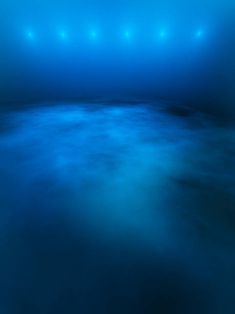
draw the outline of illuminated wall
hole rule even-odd
[[[11,0],[1,4],[1,12],[2,30],[0,35],[2,44],[0,54],[1,58],[0,89],[2,102],[10,100],[37,100],[41,101],[75,99],[79,97],[92,98],[102,97],[120,98],[131,97],[175,99],[210,107],[212,102],[218,107],[227,97],[226,104],[233,97],[234,39],[233,10],[235,6],[232,1],[153,1],[87,1],[81,2],[72,0],[64,1],[21,1]]]

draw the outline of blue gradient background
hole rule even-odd
[[[234,124],[235,104],[235,52],[234,1],[115,1],[32,1],[0,0],[0,314],[235,314],[235,131]]]

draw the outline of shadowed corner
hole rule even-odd
[[[155,258],[143,252],[124,244],[114,247],[112,241],[108,240],[102,243],[95,241],[86,232],[79,230],[79,234],[72,233],[69,225],[60,220],[47,227],[40,228],[32,224],[13,229],[3,237],[1,234],[1,251],[3,255],[0,272],[1,276],[0,290],[1,294],[1,308],[7,313],[61,313],[68,311],[72,313],[82,312],[91,313],[95,311],[99,313],[129,313],[133,311],[137,313],[155,313],[159,311],[166,313],[171,313],[176,310],[182,313],[197,313],[201,311],[207,314],[208,299],[210,295],[198,278],[194,277],[179,266],[173,260],[155,256]]]

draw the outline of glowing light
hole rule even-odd
[[[35,38],[35,34],[31,31],[27,31],[26,36],[29,40],[34,40]]]
[[[125,31],[124,35],[126,39],[129,39],[130,37],[130,32],[129,31]]]
[[[130,41],[132,37],[132,34],[130,30],[125,30],[122,35],[123,39],[127,41]]]
[[[91,30],[89,34],[89,38],[90,36],[91,40],[95,41],[96,39],[97,41],[98,35],[96,30]]]
[[[164,39],[165,39],[167,35],[165,30],[160,30],[159,34],[159,38],[163,40]]]
[[[195,37],[197,38],[201,38],[203,36],[204,32],[200,29],[195,33]]]
[[[168,29],[163,27],[164,28],[159,28],[156,33],[156,38],[161,44],[165,42],[167,38],[168,40],[169,34]],[[127,27],[128,28],[123,28],[120,33],[123,40],[127,42],[131,42],[133,38],[133,34],[131,30]],[[100,34],[97,30],[96,28],[91,28],[88,32],[87,36],[91,41],[96,42],[101,39],[100,38]],[[64,41],[64,42],[68,41],[69,37],[69,33],[64,29],[59,28],[58,30],[57,28],[57,37],[60,41]],[[195,40],[203,39],[205,35],[205,29],[201,28],[197,28],[199,29],[194,29],[192,32],[192,37]],[[29,40],[30,41],[36,41],[37,37],[37,35],[34,31],[30,29],[26,29],[25,32],[25,38]]]
[[[68,35],[66,31],[60,31],[59,34],[59,38],[62,40],[66,40],[68,37]]]

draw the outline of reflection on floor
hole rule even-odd
[[[136,313],[141,314],[190,313],[235,313],[235,129],[217,126],[210,117],[177,106],[158,104],[113,104],[106,105],[94,104],[64,104],[41,106],[2,114],[0,120],[0,206],[1,210],[0,249],[1,256],[0,273],[0,312],[4,314],[104,313]]]

